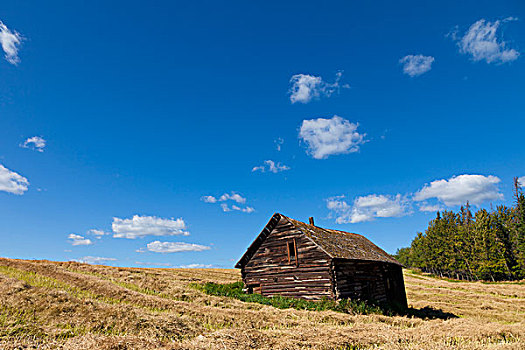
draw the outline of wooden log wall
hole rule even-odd
[[[347,298],[369,300],[377,302],[386,303],[406,307],[406,296],[401,268],[397,265],[383,262],[355,260],[343,260],[337,259],[333,261],[335,292],[336,298]]]
[[[282,218],[268,237],[261,245],[242,270],[243,281],[247,287],[251,287],[254,291],[266,296],[278,295],[316,300],[325,297],[334,298],[330,269],[331,258],[286,220]],[[288,243],[295,241],[296,255],[295,259],[289,256]]]

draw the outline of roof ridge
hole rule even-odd
[[[280,220],[284,219],[300,231],[309,239],[329,256],[333,259],[345,259],[354,260],[377,261],[401,265],[397,260],[363,235],[334,229],[330,229],[308,224],[304,222],[291,218],[276,211],[261,232],[252,243],[239,261],[235,266],[241,267],[250,260],[252,256],[262,243],[271,233]]]
[[[312,225],[310,224],[299,220],[293,219],[290,218],[282,214],[278,213],[276,213],[290,220],[296,221],[304,225],[309,227],[313,227],[327,231],[332,231],[345,234],[356,235],[365,238],[367,238],[363,235],[358,233],[352,232],[348,232],[346,231],[329,228],[321,227],[322,226]]]
[[[311,225],[301,221],[289,218],[285,216],[290,222],[304,233],[328,254],[333,258],[339,258],[359,260],[364,260],[381,261],[401,265],[398,261],[362,234],[348,232],[340,230],[324,228],[316,225]],[[341,239],[335,238],[334,234],[340,235]],[[298,224],[303,227],[297,227]]]

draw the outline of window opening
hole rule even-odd
[[[295,262],[297,266],[298,263],[297,258],[297,248],[295,238],[293,241],[289,241],[287,242],[288,258],[288,262],[290,263]]]
[[[288,242],[288,249],[290,257],[290,260],[294,260],[295,258],[295,246],[293,241],[289,241],[291,242]]]

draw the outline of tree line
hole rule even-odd
[[[445,210],[437,213],[436,218],[432,220],[424,233],[419,232],[412,242],[410,247],[398,249],[396,257],[399,262],[408,267],[415,267],[427,272],[442,276],[460,279],[497,281],[504,280],[515,280],[525,278],[525,196],[519,181],[515,177],[514,182],[514,205],[510,207],[502,205],[490,210],[480,209],[473,214],[468,203],[460,208],[459,212]]]

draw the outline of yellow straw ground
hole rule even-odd
[[[275,349],[525,349],[525,283],[497,283],[461,282],[439,279],[406,270],[405,280],[409,305],[417,316],[351,315],[329,311],[280,310],[269,306],[244,302],[224,297],[208,296],[188,285],[192,283],[212,282],[227,283],[238,281],[240,277],[238,270],[218,269],[149,269],[96,266],[70,262],[31,261],[8,259],[0,259],[0,349],[13,349],[33,347],[44,349]]]

